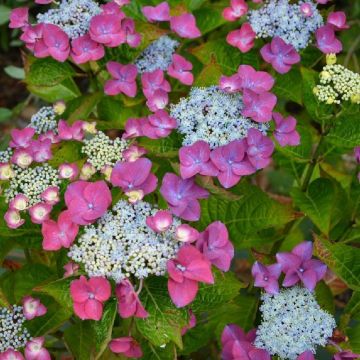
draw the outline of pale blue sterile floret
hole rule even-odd
[[[59,26],[69,37],[70,39],[74,39],[83,35],[88,32],[92,17],[100,13],[101,9],[95,1],[89,0],[62,0],[57,8],[53,8],[42,14],[37,14],[37,19],[38,23],[47,23]]]
[[[135,204],[131,204],[121,199],[113,208],[112,211],[108,211],[96,224],[85,227],[85,231],[76,244],[70,248],[69,257],[75,261],[84,265],[85,270],[89,276],[104,276],[113,279],[117,282],[132,275],[140,279],[153,275],[164,275],[166,271],[166,264],[169,259],[174,258],[181,243],[175,239],[175,229],[180,223],[179,219],[175,217],[171,228],[162,233],[156,233],[146,225],[146,218],[155,214],[158,210],[148,203],[142,201]]]
[[[325,346],[331,336],[336,325],[334,317],[327,312],[321,309],[312,292],[305,288],[296,286],[291,288],[281,290],[280,294],[274,295],[264,293],[262,296],[262,304],[260,308],[262,315],[262,321],[257,330],[255,344],[256,347],[265,349],[272,355],[276,355],[283,359],[295,360],[302,353],[308,350],[315,353],[317,346]]]
[[[139,73],[141,74],[145,72],[152,72],[159,69],[165,71],[166,71],[169,66],[172,62],[172,57],[175,52],[177,47],[179,46],[179,42],[165,35],[164,35],[150,44],[137,58],[134,63],[136,66]]]
[[[45,133],[50,130],[54,131],[54,133],[57,133],[57,125],[58,123],[56,118],[56,114],[54,110],[53,106],[46,106],[41,108],[40,108],[38,112],[34,114],[31,118],[29,126],[30,127],[34,128],[36,133],[39,134]]]
[[[245,138],[249,129],[254,128],[259,129],[265,136],[269,126],[265,123],[257,123],[241,115],[243,107],[242,96],[238,93],[231,94],[223,91],[216,86],[211,86],[206,88],[194,87],[192,88],[187,98],[183,98],[176,104],[170,104],[170,115],[176,119],[178,125],[177,130],[184,136],[183,141],[184,146],[191,145],[199,140],[205,141],[209,144],[211,149],[228,144],[231,141]]]
[[[23,313],[23,307],[21,306],[14,305],[10,308],[0,308],[0,353],[4,352],[8,349],[14,349],[14,350],[22,348],[26,345],[27,341],[31,340],[31,337],[28,331],[24,326],[26,319]]]
[[[316,4],[309,0],[305,2],[311,5],[313,14],[307,17],[301,12],[300,7],[305,1],[301,1],[297,3],[290,4],[288,0],[272,0],[265,2],[261,9],[248,11],[248,20],[258,38],[272,38],[277,36],[282,38],[285,42],[292,45],[297,50],[305,49],[311,41],[312,34],[323,25],[323,19],[320,13],[316,8]]]

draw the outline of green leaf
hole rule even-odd
[[[201,201],[201,218],[199,224],[201,228],[204,228],[213,221],[220,220],[227,226],[231,239],[236,246],[241,247],[245,246],[249,247],[253,246],[252,240],[257,241],[257,233],[262,230],[282,226],[293,219],[293,214],[291,210],[288,206],[281,204],[272,199],[257,187],[250,185],[245,182],[241,182],[232,192],[243,196],[239,199],[226,199],[213,196],[204,201]]]
[[[160,139],[154,140],[143,137],[138,140],[139,145],[143,146],[153,154],[160,157],[177,156],[179,148],[182,146],[182,140],[180,135],[176,132],[172,132],[169,136]]]
[[[212,40],[190,50],[193,55],[205,65],[209,64],[212,60],[214,58],[216,62],[221,68],[224,74],[230,75],[236,73],[240,64],[249,64],[257,68],[258,66],[258,58],[255,53],[251,52],[244,54],[240,52],[237,48],[231,46],[221,39],[217,40]]]
[[[344,312],[350,314],[351,317],[354,317],[360,320],[360,291],[354,291],[351,298],[346,306]]]
[[[332,143],[340,147],[352,148],[360,144],[360,130],[359,111],[355,114],[351,115],[341,115],[335,120],[334,125],[330,130],[326,138]]]
[[[222,15],[223,5],[221,4],[212,3],[210,6],[203,7],[197,10],[193,11],[193,14],[196,18],[196,23],[202,35],[204,35],[209,32],[221,26],[227,22]]]
[[[57,167],[61,164],[65,162],[69,162],[69,163],[77,161],[81,159],[81,147],[82,147],[80,142],[73,141],[69,141],[67,142],[63,142],[57,149],[57,150],[51,160],[49,160],[49,164],[54,167],[56,168]]]
[[[149,315],[146,319],[142,319],[136,318],[135,321],[138,331],[155,346],[161,346],[172,341],[179,347],[182,348],[181,330],[188,322],[188,314],[186,309],[177,309],[169,297],[167,289],[167,282],[166,278],[154,277],[146,280],[144,287],[140,295],[141,300]]]
[[[76,360],[94,360],[95,358],[93,352],[95,344],[94,343],[94,336],[95,336],[93,328],[91,325],[91,321],[81,321],[77,324],[71,326],[67,328],[64,332],[64,338],[67,345]]]
[[[216,62],[214,58],[208,65],[204,66],[203,70],[200,73],[195,80],[194,85],[195,86],[204,87],[218,84],[221,76],[222,75],[222,71],[220,67]]]
[[[315,291],[316,298],[321,308],[327,311],[332,314],[336,313],[335,312],[335,305],[333,295],[330,289],[326,284],[326,283],[322,281],[317,284]]]
[[[305,193],[296,188],[291,192],[295,205],[299,207],[301,211],[303,211],[324,234],[328,235],[330,231],[344,216],[344,208],[346,208],[347,200],[340,186],[338,186],[336,182],[323,178],[318,178],[310,184],[307,192]]]
[[[25,79],[25,72],[23,68],[10,65],[11,66],[6,66],[4,69],[5,73],[9,75],[11,77],[15,79],[21,80]]]
[[[294,102],[302,106],[302,80],[300,71],[298,68],[294,68],[287,73],[282,75],[276,74],[275,78],[276,80],[275,84],[272,90],[278,97],[281,97]]]
[[[37,59],[31,64],[29,69],[26,73],[26,84],[34,86],[42,86],[51,87],[57,85],[61,83],[66,79],[71,78],[75,73],[72,67],[67,63],[61,63],[49,57],[42,59]]]
[[[8,120],[12,117],[12,111],[10,109],[4,108],[0,108],[0,122],[2,122]]]
[[[62,326],[72,315],[72,311],[67,308],[62,307],[60,304],[54,301],[45,301],[41,299],[42,303],[47,307],[47,311],[45,315],[36,318],[29,322],[26,326],[32,336],[43,336],[56,330]]]
[[[8,299],[13,303],[17,302],[21,300],[23,296],[28,295],[32,292],[33,288],[52,277],[54,274],[47,266],[40,264],[27,264],[15,272],[11,273],[4,278],[0,279],[0,285],[3,289]]]
[[[0,5],[0,25],[6,24],[9,20],[9,16],[11,11],[11,7],[10,9],[9,7],[4,5]]]
[[[191,309],[195,312],[200,312],[207,311],[229,302],[233,299],[239,294],[240,288],[245,287],[236,277],[232,272],[223,273],[217,270],[214,270],[214,284],[206,285],[208,284],[200,284],[198,293],[195,299],[191,305]]]
[[[103,313],[101,320],[94,322],[93,325],[96,347],[96,359],[100,359],[107,346],[111,339],[112,331],[117,311],[117,302],[114,298],[106,303],[104,308]]]
[[[301,68],[301,73],[303,81],[303,103],[308,113],[312,119],[317,121],[321,123],[332,118],[332,106],[319,102],[313,92],[314,87],[317,85],[318,79],[318,73],[312,70],[304,68]]]
[[[72,78],[67,78],[62,83],[52,86],[41,86],[29,85],[27,86],[28,90],[39,97],[48,102],[54,102],[60,100],[69,101],[81,95],[80,91]]]
[[[72,311],[73,305],[72,300],[70,294],[70,284],[72,280],[71,278],[64,278],[44,284],[42,284],[34,288],[34,291],[49,295],[57,301],[63,307]]]
[[[360,323],[359,323],[354,326],[348,329],[347,334],[349,336],[349,340],[351,347],[352,351],[355,353],[360,353]]]
[[[70,124],[77,120],[84,120],[88,118],[91,113],[95,110],[96,106],[103,96],[102,92],[96,92],[94,93],[80,96],[71,101],[67,103],[67,107],[65,113],[61,116],[66,119]]]
[[[338,276],[352,289],[359,291],[360,289],[360,249],[338,243],[336,244],[332,244],[327,240],[316,237],[315,246],[317,256]]]

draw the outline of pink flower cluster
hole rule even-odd
[[[300,63],[300,55],[292,45],[286,43],[281,37],[274,37],[269,44],[264,45],[260,51],[262,58],[274,68],[278,73],[283,74],[289,72],[293,64]],[[346,23],[346,18],[345,13],[341,11],[329,13],[327,23],[319,28],[315,31],[316,45],[319,50],[325,54],[332,53],[338,53],[342,51],[342,44],[336,37],[335,32],[343,30],[349,27]],[[240,29],[231,31],[227,36],[226,41],[231,45],[238,48],[241,52],[245,53],[251,50],[255,44],[256,34],[249,22],[246,22],[241,25]],[[248,12],[248,6],[245,0],[230,0],[230,7],[225,8],[223,12],[223,17],[229,21],[234,21],[238,20]],[[307,17],[312,15],[312,5],[304,2],[301,6],[302,13]],[[324,4],[328,1],[318,1],[318,3]]]
[[[266,266],[256,261],[252,269],[252,274],[255,280],[254,285],[256,287],[264,288],[267,293],[276,294],[279,292],[279,287],[278,280],[282,272],[285,276],[281,286],[290,287],[300,282],[302,282],[305,287],[311,291],[313,291],[317,283],[324,278],[328,267],[319,260],[312,259],[313,245],[311,241],[305,241],[294,247],[294,248],[290,253],[286,252],[279,253],[276,255],[277,263],[272,265]]]
[[[33,52],[36,57],[41,58],[49,56],[61,62],[67,60],[69,56],[75,63],[80,64],[101,59],[105,55],[105,51],[104,47],[116,47],[125,43],[132,47],[137,47],[141,40],[141,36],[135,30],[135,24],[133,19],[127,17],[116,2],[111,2],[101,6],[102,10],[100,14],[93,16],[90,22],[89,30],[83,35],[70,40],[69,37],[59,26],[47,23],[40,23],[33,25],[29,23],[28,12],[28,8],[17,8],[12,11],[10,17],[10,28],[20,28],[23,32],[21,39],[25,44],[27,48]]]
[[[211,151],[209,144],[204,141],[198,141],[191,145],[182,147],[179,151],[180,167],[180,174],[183,179],[188,179],[197,174],[208,176],[216,176],[221,184],[226,188],[232,187],[238,183],[242,176],[253,174],[258,170],[267,167],[271,161],[271,156],[275,147],[272,140],[256,129],[250,127],[246,138],[241,140],[235,140],[228,144],[217,148]],[[300,137],[296,130],[296,119],[290,116],[284,119],[279,113],[273,112],[277,100],[275,95],[269,92],[274,84],[274,79],[267,72],[257,71],[249,65],[240,65],[237,73],[231,76],[222,76],[220,80],[220,88],[226,92],[233,93],[242,91],[244,107],[242,114],[260,123],[270,121],[273,117],[276,125],[274,136],[281,146],[291,145],[296,147],[300,142]]]

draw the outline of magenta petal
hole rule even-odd
[[[169,278],[168,283],[168,288],[169,294],[172,300],[177,307],[183,307],[189,304],[194,300],[198,290],[198,284],[195,280],[186,279],[181,283],[176,282]]]
[[[288,270],[294,268],[298,268],[301,264],[301,259],[297,256],[295,254],[289,253],[277,253],[276,256],[277,262],[281,265],[283,273],[284,272],[288,272]]]
[[[306,241],[299,244],[293,248],[292,253],[296,255],[300,258],[302,262],[307,260],[311,259],[313,252],[313,243],[310,241]]]
[[[300,274],[298,271],[298,275],[301,280],[306,288],[312,291],[314,290],[317,282],[317,276],[315,271],[311,269],[309,269]]]
[[[285,287],[290,287],[296,284],[300,279],[297,272],[294,270],[286,273],[284,280],[282,285]]]

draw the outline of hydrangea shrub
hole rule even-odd
[[[37,0],[33,3],[9,10],[9,26],[22,43],[24,82],[37,111],[26,121],[11,125],[1,138],[0,159],[0,360],[97,359],[133,358],[152,359],[295,360],[360,359],[360,250],[359,246],[360,78],[356,56],[359,27],[335,2],[324,0],[262,0],[178,1],[115,0],[109,2],[93,0]]]

